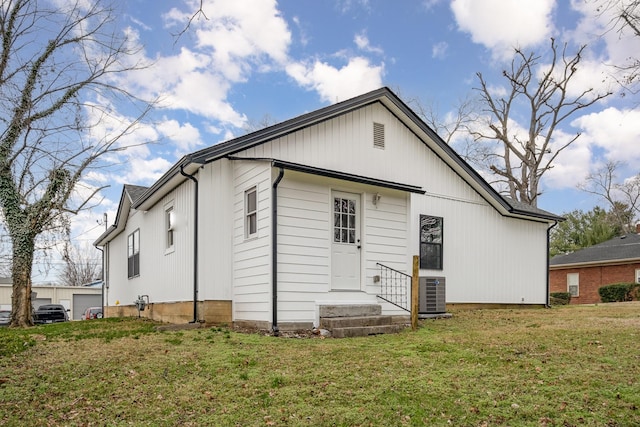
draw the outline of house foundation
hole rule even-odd
[[[181,323],[188,323],[193,321],[193,302],[170,302],[168,303],[150,303],[144,310],[139,312],[135,305],[125,305],[109,306],[105,307],[105,317],[138,317],[138,316],[160,322],[180,324]],[[210,324],[232,324],[232,304],[230,300],[209,300],[197,302],[198,322]]]

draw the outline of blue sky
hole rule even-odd
[[[424,105],[435,104],[443,117],[478,86],[476,72],[481,72],[498,94],[505,82],[500,73],[511,59],[515,45],[526,51],[548,52],[550,37],[567,44],[571,53],[582,43],[588,46],[578,75],[576,91],[590,87],[605,91],[612,69],[606,64],[619,63],[640,49],[640,39],[605,30],[611,17],[594,13],[594,1],[444,0],[405,1],[347,0],[204,0],[203,12],[180,37],[176,37],[199,6],[200,1],[132,0],[125,2],[120,19],[121,29],[142,47],[138,59],[153,64],[122,83],[131,91],[146,98],[160,97],[162,104],[139,130],[122,141],[124,146],[156,141],[118,153],[110,169],[102,169],[87,176],[86,187],[111,185],[99,195],[101,204],[73,219],[72,236],[79,244],[92,241],[105,229],[99,222],[106,211],[112,224],[123,184],[150,185],[184,154],[244,134],[248,123],[257,123],[268,117],[270,122],[281,121],[360,94],[386,85],[405,99],[419,99]],[[558,214],[576,209],[590,210],[599,201],[574,188],[591,172],[609,160],[626,162],[621,178],[637,175],[640,158],[640,113],[637,96],[614,95],[568,120],[558,134],[560,139],[581,131],[581,137],[557,159],[556,165],[544,180],[538,206]],[[35,283],[46,279],[45,275],[34,274]]]

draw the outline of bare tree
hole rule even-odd
[[[468,133],[477,117],[476,110],[476,104],[477,100],[468,97],[459,101],[455,107],[449,112],[442,114],[439,107],[436,103],[432,102],[425,103],[416,98],[406,100],[407,104],[411,107],[413,111],[421,117],[447,144],[452,144],[454,140],[458,135]]]
[[[610,209],[610,213],[613,217],[617,226],[619,226],[625,233],[634,232],[634,221],[640,219],[640,173],[634,177],[618,183],[618,171],[623,164],[620,162],[608,162],[605,166],[588,175],[584,183],[580,184],[578,188],[584,191],[599,197],[609,205]]]
[[[597,12],[603,15],[607,15],[612,16],[608,30],[612,30],[618,33],[621,38],[629,34],[640,38],[640,0],[594,0],[597,5]],[[614,74],[618,83],[629,92],[636,95],[639,91],[638,86],[640,83],[640,57],[637,52],[629,52],[629,56],[626,58],[626,63],[622,64],[612,64],[618,72]]]
[[[424,102],[417,97],[409,98],[403,98],[416,114],[444,140],[447,144],[452,146],[461,157],[477,169],[482,169],[491,154],[489,144],[477,144],[473,137],[471,136],[480,118],[478,113],[479,105],[479,100],[469,95],[459,100],[447,113],[442,113],[438,104],[432,101]],[[395,92],[401,95],[401,88],[396,88]]]
[[[27,326],[32,324],[31,309],[31,275],[37,239],[47,232],[66,229],[66,216],[87,207],[100,188],[79,188],[83,176],[89,169],[100,165],[99,160],[105,155],[124,148],[120,139],[133,130],[152,105],[137,99],[124,89],[125,85],[119,79],[127,73],[144,67],[134,61],[136,52],[125,35],[116,28],[116,11],[104,2],[50,2],[34,0],[3,1],[0,11],[0,28],[2,39],[0,50],[0,202],[11,244],[13,290],[12,303],[12,326]],[[121,119],[115,112],[114,104],[126,102],[133,119]],[[117,131],[99,131],[98,127],[108,120],[118,121]]]
[[[257,121],[249,119],[243,126],[243,131],[247,134],[267,128],[279,122],[270,115],[271,114],[265,113],[260,120]]]
[[[560,50],[554,39],[551,39],[550,54],[550,64],[544,65],[542,56],[517,49],[510,68],[502,72],[508,83],[505,96],[495,94],[481,73],[476,73],[480,83],[479,90],[487,117],[486,130],[472,130],[477,143],[491,143],[495,144],[488,161],[490,170],[497,175],[510,197],[532,206],[537,206],[540,180],[560,153],[575,141],[581,134],[575,135],[563,143],[554,144],[554,134],[559,125],[579,110],[588,107],[612,93],[597,94],[591,89],[584,90],[576,96],[571,96],[570,88],[579,66],[585,46],[580,47],[575,55],[569,57],[566,44]],[[518,135],[515,125],[521,116],[526,130]]]
[[[97,249],[90,245],[79,246],[66,240],[62,254],[62,258],[65,264],[60,279],[63,285],[68,286],[81,286],[102,279],[101,255]]]

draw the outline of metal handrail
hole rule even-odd
[[[379,281],[380,279],[380,293],[377,297],[398,307],[406,311],[410,312],[410,288],[412,276],[400,271],[384,265],[380,263],[375,263],[380,269]]]

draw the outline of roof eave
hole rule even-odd
[[[203,164],[193,160],[192,156],[185,156],[150,187],[133,203],[133,208],[138,210],[147,211],[160,200],[169,192],[175,188],[187,179],[181,172],[182,171],[188,175],[194,174]]]
[[[539,220],[549,223],[563,221],[562,217],[550,214],[526,211],[515,208],[504,198],[474,169],[463,159],[434,131],[401,100],[395,96],[388,96],[381,99],[382,103],[400,118],[408,118],[402,121],[415,133],[420,136],[423,141],[427,138],[434,141],[435,145],[430,145],[431,149],[461,177],[468,177],[465,181],[496,209],[503,215],[518,218]]]
[[[640,258],[629,258],[606,260],[602,260],[579,262],[568,263],[560,264],[553,264],[549,266],[550,270],[555,270],[571,268],[603,266],[625,264],[640,263]]]

